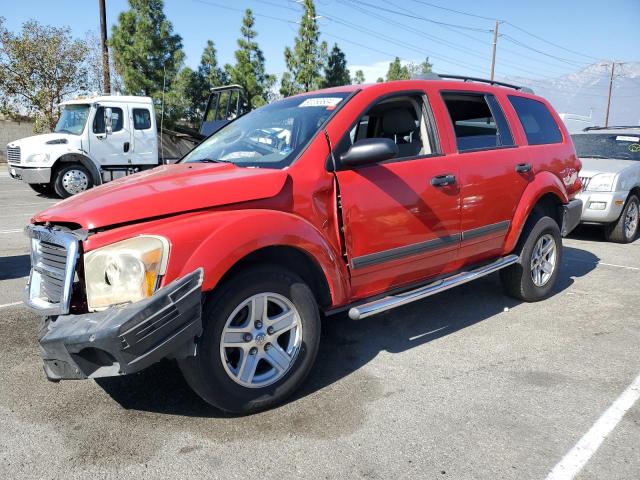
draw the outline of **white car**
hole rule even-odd
[[[577,196],[583,201],[581,223],[604,225],[607,240],[622,243],[634,242],[638,234],[640,211],[640,126],[635,127],[588,127],[582,132],[571,135],[576,151],[583,165],[580,175],[584,190]]]

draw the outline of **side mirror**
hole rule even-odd
[[[112,120],[113,120],[112,115],[112,109],[110,108],[105,108],[104,111],[104,115],[105,135],[109,135],[113,133]]]
[[[393,140],[385,138],[369,138],[355,142],[347,152],[341,155],[340,159],[344,165],[352,167],[380,162],[386,160],[393,158],[398,154],[398,148]]]

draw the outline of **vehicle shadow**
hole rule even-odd
[[[488,319],[508,308],[512,308],[522,302],[502,294],[498,275],[494,274],[482,279],[385,313],[357,322],[351,321],[345,313],[325,319],[319,353],[314,367],[306,382],[290,401],[297,401],[350,375],[371,361],[381,352],[399,353],[420,346]],[[208,405],[190,390],[174,362],[164,361],[144,371],[134,375],[96,380],[100,387],[124,408],[166,414],[202,417],[230,417]],[[582,249],[565,247],[563,264],[560,271],[554,294],[561,292],[571,286],[575,278],[586,275],[595,268],[599,260],[597,256]]]
[[[28,276],[30,271],[30,255],[17,255],[15,256],[0,257],[0,280],[16,279]]]

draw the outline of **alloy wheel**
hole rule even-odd
[[[639,217],[639,213],[638,204],[633,200],[629,205],[626,212],[624,222],[624,227],[625,235],[627,239],[632,240],[636,234],[638,226]]]
[[[73,195],[83,192],[88,189],[89,183],[89,178],[84,171],[75,169],[71,169],[64,173],[62,180],[62,185],[66,192]]]
[[[247,298],[236,308],[228,318],[223,329],[220,345],[220,354],[225,371],[233,381],[242,386],[250,388],[258,388],[270,385],[281,379],[289,370],[295,361],[302,343],[302,325],[299,313],[294,305],[288,298],[275,293],[265,292]]]
[[[557,257],[556,253],[556,243],[554,237],[550,234],[545,234],[539,238],[534,247],[531,262],[531,277],[534,284],[538,287],[542,287],[547,284],[553,274],[556,267],[556,261]]]

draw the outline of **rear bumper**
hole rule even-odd
[[[51,168],[29,168],[8,164],[9,173],[12,178],[22,180],[27,183],[32,184],[45,184],[50,182],[51,176]]]
[[[580,222],[583,204],[582,200],[578,198],[573,198],[569,203],[562,206],[562,227],[561,232],[563,237],[568,235]]]
[[[159,290],[150,298],[122,307],[113,307],[103,311],[78,315],[67,315],[48,318],[45,322],[39,339],[45,374],[51,380],[97,378],[135,373],[166,357],[183,358],[196,354],[194,338],[202,334],[201,299],[202,269],[198,269]]]

